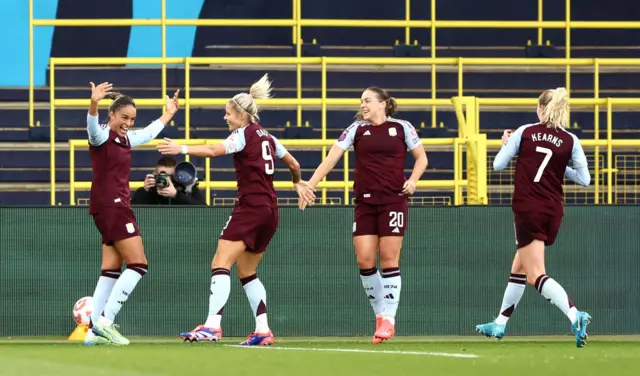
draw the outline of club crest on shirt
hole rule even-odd
[[[396,128],[389,128],[388,131],[390,136],[395,137],[393,136],[397,136],[397,132]]]

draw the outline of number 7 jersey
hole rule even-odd
[[[496,157],[493,169],[500,170],[507,166],[510,159],[517,154],[518,157],[515,168],[514,189],[512,201],[513,212],[536,212],[554,215],[564,213],[563,183],[566,169],[571,161],[574,169],[578,169],[587,166],[586,157],[577,137],[563,128],[548,128],[546,124],[539,123],[521,126],[512,135]]]
[[[277,206],[277,195],[273,183],[273,177],[275,170],[275,160],[283,158],[288,152],[280,142],[267,131],[259,125],[251,123],[247,126],[236,130],[222,143],[225,147],[226,154],[233,154],[233,160],[235,169],[238,192],[238,203],[251,206]]]

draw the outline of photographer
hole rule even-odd
[[[138,189],[134,194],[131,203],[133,205],[206,205],[205,199],[201,194],[197,186],[197,179],[193,179],[192,183],[185,186],[178,183],[174,176],[174,172],[176,168],[177,164],[175,159],[171,157],[162,157],[157,163],[154,173],[146,176],[143,187]],[[192,175],[195,177],[195,168]],[[193,166],[188,163],[187,165]]]

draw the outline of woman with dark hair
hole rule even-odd
[[[163,130],[179,109],[178,101],[179,89],[172,98],[167,97],[166,113],[142,130],[129,130],[133,127],[136,117],[136,106],[133,98],[112,91],[112,84],[105,82],[97,86],[91,81],[91,101],[87,117],[87,127],[93,175],[90,196],[90,206],[89,211],[102,237],[102,270],[93,297],[93,308],[90,325],[91,329],[87,334],[84,341],[86,345],[110,343],[118,345],[128,345],[130,341],[117,331],[113,323],[116,316],[142,277],[146,274],[148,267],[140,232],[130,204],[131,194],[129,183],[131,164],[131,148],[150,142]],[[98,115],[98,103],[105,98],[114,99],[109,108],[109,119],[107,124],[99,124]],[[126,270],[121,272],[122,261],[126,262]]]
[[[353,146],[356,154],[356,165],[354,171],[354,187],[356,199],[353,239],[356,256],[364,289],[376,316],[376,328],[372,343],[379,344],[395,335],[395,318],[400,296],[401,284],[399,261],[403,238],[408,220],[408,197],[415,192],[417,182],[423,174],[427,166],[427,156],[415,129],[408,121],[392,118],[397,108],[397,102],[383,89],[371,86],[363,92],[357,120],[344,131],[315,172],[303,192],[303,198],[300,202],[301,209],[314,200],[315,187],[334,167],[346,150]],[[404,173],[405,156],[408,150],[416,160],[410,179],[406,179]],[[380,254],[381,276],[376,266],[378,250]]]

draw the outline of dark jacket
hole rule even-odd
[[[158,195],[156,188],[152,188],[146,192],[142,186],[134,194],[131,201],[131,205],[206,205],[206,201],[197,187],[193,187],[191,194],[187,194],[181,189],[176,187],[177,191],[175,198],[169,198]]]

